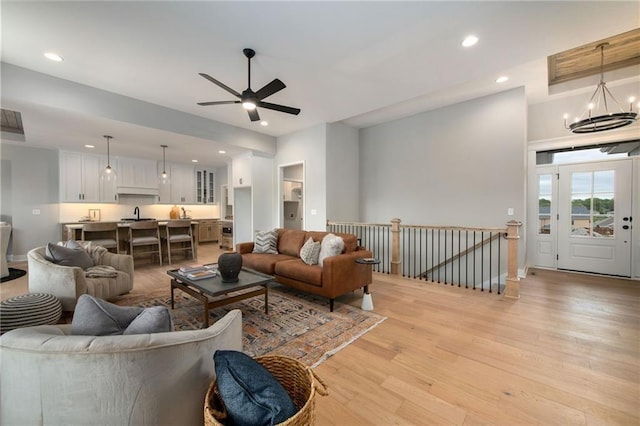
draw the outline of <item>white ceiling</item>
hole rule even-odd
[[[172,1],[34,2],[2,0],[2,62],[231,125],[277,137],[325,122],[341,122],[360,128],[518,86],[525,86],[530,104],[548,100],[546,80],[546,56],[633,29],[640,23],[640,3],[635,1],[485,2],[306,2],[254,2]],[[137,143],[119,147],[119,155],[143,156],[151,150],[160,156],[159,143],[175,142],[175,136],[140,126],[109,122],[100,117],[87,117],[62,110],[54,111],[16,99],[2,98],[3,105],[18,105],[41,118],[24,124],[31,131],[26,143],[35,146],[55,145],[75,149],[92,134],[98,144],[108,125],[116,126]],[[257,55],[252,61],[252,88],[256,90],[277,77],[288,86],[264,101],[302,108],[299,117],[259,108],[260,117],[270,123],[267,128],[251,122],[240,105],[198,107],[197,102],[234,99],[231,95],[198,75],[202,71],[240,92],[247,87],[245,47],[253,48]],[[185,143],[172,159],[183,162],[217,148],[208,140],[185,137]],[[472,48],[463,48],[460,43],[467,34],[476,34],[481,40]],[[55,51],[66,59],[60,64],[43,58],[44,51]],[[499,75],[509,75],[509,82],[499,85],[494,82]],[[224,158],[219,157],[205,159],[210,165]]]

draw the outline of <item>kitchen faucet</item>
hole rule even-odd
[[[138,206],[136,206],[133,213],[136,215],[137,215],[136,220],[140,221],[140,211]]]

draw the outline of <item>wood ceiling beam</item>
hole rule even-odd
[[[552,55],[548,57],[548,82],[549,86],[601,73],[601,54],[599,46],[604,43],[608,43],[604,50],[604,64],[602,69],[606,72],[640,64],[640,28],[638,28],[621,34],[587,44]]]

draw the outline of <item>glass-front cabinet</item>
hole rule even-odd
[[[212,169],[196,169],[196,204],[210,204],[215,203],[216,199],[215,194],[215,171]]]

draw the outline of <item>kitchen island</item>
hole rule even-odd
[[[76,222],[74,223],[62,223],[62,240],[65,241],[71,239],[80,241],[84,222]],[[128,238],[129,231],[128,230],[131,221],[119,221],[118,226],[119,250],[121,254],[127,254],[129,249]],[[191,222],[192,232],[194,240],[194,259],[197,259],[197,248],[199,241],[199,220],[192,220]],[[163,240],[162,248],[164,257],[166,249],[166,243],[165,239],[166,235],[166,227],[168,220],[158,220],[160,235]]]

